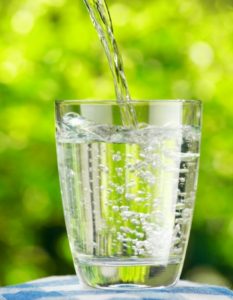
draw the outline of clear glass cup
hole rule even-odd
[[[133,101],[138,121],[138,128],[126,128],[121,125],[120,108],[115,101],[90,101],[68,100],[56,102],[56,130],[57,152],[61,189],[67,232],[75,268],[84,283],[94,287],[107,288],[133,288],[170,286],[176,283],[181,273],[190,232],[197,185],[201,128],[201,102],[193,100],[163,100]]]

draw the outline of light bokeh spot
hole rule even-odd
[[[214,57],[214,52],[212,48],[208,43],[204,42],[200,41],[202,42],[197,42],[191,45],[193,46],[190,47],[189,54],[190,60],[196,65],[201,68],[207,68],[213,63]]]
[[[16,13],[12,18],[12,20],[11,22],[13,30],[17,33],[24,35],[28,34],[32,29],[34,24],[34,17],[32,13],[28,11],[25,10],[21,10],[17,12]]]

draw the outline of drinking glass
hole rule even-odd
[[[163,287],[175,284],[179,278],[181,273],[190,232],[197,185],[201,128],[201,102],[194,100],[158,100],[132,101],[136,114],[138,123],[136,127],[122,127],[120,108],[116,101],[65,100],[56,102],[56,131],[57,153],[62,198],[67,232],[75,269],[83,282],[93,287],[108,288],[128,288]]]

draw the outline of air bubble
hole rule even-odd
[[[119,206],[112,206],[113,211],[118,212],[120,210]]]
[[[176,208],[177,210],[184,209],[185,205],[185,204],[181,202],[176,204]]]
[[[123,173],[123,169],[121,168],[116,168],[116,172],[118,176],[121,176]]]
[[[140,195],[144,195],[145,193],[145,191],[143,191],[139,190],[138,193]]]
[[[180,247],[178,248],[174,248],[173,252],[175,252],[173,253],[179,255],[182,254],[183,250],[184,249]]]
[[[126,199],[130,200],[134,200],[135,198],[135,194],[126,193],[125,198],[126,196]]]
[[[152,173],[148,171],[141,171],[139,175],[140,177],[140,178],[144,179],[147,183],[151,184],[151,185],[155,183],[156,180]]]
[[[127,206],[120,206],[121,211],[128,211],[129,207]]]
[[[144,159],[145,157],[146,159],[146,154],[142,152],[139,154],[140,157]]]
[[[113,162],[114,161],[120,161],[122,158],[120,152],[118,152],[112,155]]]
[[[134,218],[132,220],[131,218],[131,223],[137,225],[141,224],[140,223],[140,221]],[[139,229],[138,225],[136,228],[137,229]]]
[[[117,240],[119,241],[123,241],[124,238],[123,235],[118,232],[117,235]]]
[[[139,238],[143,238],[144,237],[144,233],[138,232],[137,231],[136,236]]]
[[[124,187],[122,186],[117,186],[116,188],[116,192],[119,194],[123,194],[124,192]]]
[[[179,232],[180,234],[181,228],[180,224],[176,224],[174,231],[174,233],[176,236]]]
[[[152,162],[151,166],[152,164],[152,168],[157,168],[158,167],[158,163],[156,162]]]
[[[133,181],[132,181],[126,184],[127,189],[128,188],[131,188],[135,186],[137,184]]]
[[[182,215],[184,219],[185,219],[189,218],[191,214],[191,210],[187,208],[185,210],[184,208]]]
[[[68,169],[68,176],[73,177],[75,176],[75,172],[71,169]]]
[[[121,226],[120,229],[122,231],[125,233],[131,233],[131,229],[130,228]]]
[[[106,165],[100,164],[99,167],[102,172],[107,173],[109,172],[109,169]]]
[[[132,216],[134,213],[130,211],[123,211],[121,214],[122,218],[125,219],[129,219],[131,216],[132,218]]]
[[[126,170],[127,168],[130,172],[134,172],[135,170],[135,165],[131,163],[127,163],[129,164],[126,164]]]
[[[145,252],[145,250],[143,249],[138,249],[138,253],[139,255],[143,255]]]

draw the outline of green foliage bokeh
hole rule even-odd
[[[0,285],[11,284],[50,275],[74,273],[65,231],[57,171],[54,131],[54,99],[78,99],[83,98],[106,99],[115,97],[111,76],[104,53],[83,3],[79,0],[1,0],[0,9],[0,158]],[[126,72],[132,97],[137,99],[186,98],[202,99],[204,104],[203,133],[199,183],[193,226],[183,274],[183,278],[229,285],[233,282],[233,206],[232,202],[233,192],[233,101],[232,97],[233,85],[233,3],[229,0],[176,0],[172,1],[156,0],[142,1],[108,0],[113,20],[116,36],[122,51]]]

